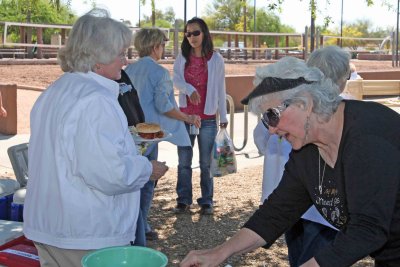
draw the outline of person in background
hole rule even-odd
[[[174,70],[173,79],[175,87],[179,90],[179,103],[181,111],[190,114],[195,114],[201,116],[201,125],[198,135],[190,134],[191,145],[187,146],[178,146],[178,156],[179,160],[178,171],[178,179],[176,188],[177,194],[177,205],[175,209],[175,213],[184,213],[189,211],[192,203],[192,168],[193,150],[194,142],[197,136],[200,162],[200,175],[201,197],[196,200],[201,208],[200,212],[205,215],[209,215],[213,214],[213,178],[210,174],[211,154],[212,149],[217,132],[216,116],[219,112],[220,127],[226,128],[228,123],[227,118],[225,80],[225,72],[224,61],[221,55],[213,50],[213,44],[207,24],[200,18],[195,17],[188,21],[184,28],[184,38],[181,45],[181,52],[177,57],[174,64]],[[186,124],[186,128],[189,133],[189,124]]]
[[[2,100],[2,96],[0,91],[0,117],[7,117],[7,112],[3,105]]]
[[[174,97],[173,85],[168,70],[164,68],[156,62],[161,59],[167,39],[163,31],[156,28],[143,28],[136,33],[134,43],[135,48],[138,52],[140,59],[134,63],[128,65],[125,70],[132,82],[138,93],[140,104],[143,109],[146,122],[155,123],[159,124],[162,128],[173,135],[167,141],[179,146],[185,146],[190,145],[190,139],[185,129],[184,122],[196,125],[200,128],[200,117],[196,115],[189,115],[180,111]],[[150,226],[147,219],[153,197],[154,189],[154,182],[149,180],[143,188],[141,194],[141,198],[142,214],[145,221],[146,231],[146,236],[156,240],[157,234]],[[153,154],[157,159],[158,149],[157,144],[155,145]]]
[[[349,79],[350,80],[362,79],[362,77],[357,73],[356,66],[352,63],[350,63],[350,71],[351,71]]]
[[[102,9],[94,9],[78,19],[71,30],[66,46],[60,49],[58,57],[64,74],[53,83],[40,95],[31,112],[31,133],[29,145],[29,178],[24,206],[24,235],[33,241],[38,250],[41,266],[81,266],[81,259],[88,252],[105,247],[127,245],[135,241],[136,224],[139,212],[140,188],[150,179],[155,180],[161,177],[167,170],[165,164],[155,161],[149,162],[147,158],[139,155],[129,131],[126,118],[117,100],[119,88],[115,81],[121,77],[121,68],[127,63],[125,50],[130,46],[132,34],[130,29],[122,23],[110,18],[108,12]]]
[[[290,153],[292,149],[290,144],[286,139],[282,138],[277,135],[271,135],[264,125],[262,121],[260,121],[253,130],[253,134],[254,142],[260,154],[264,156],[263,171],[262,186],[261,199],[261,203],[263,203],[278,185],[281,179],[283,173],[284,167],[289,157],[289,153]]]
[[[115,81],[119,83],[119,90],[118,101],[127,118],[128,126],[135,126],[139,123],[145,122],[145,118],[144,113],[139,101],[138,94],[129,77],[123,69],[121,69],[121,78]],[[141,190],[140,210],[138,218],[136,236],[135,240],[134,245],[141,246],[146,246],[147,244],[146,240],[156,240],[158,237],[155,231],[148,231],[146,236],[146,227],[147,219],[143,218],[143,214],[147,209],[148,202],[146,202],[147,198],[146,190],[148,190],[147,187],[143,187]],[[152,143],[146,147],[145,153],[141,155],[148,157],[147,158],[151,161],[152,160],[156,160],[158,152],[156,143]]]
[[[312,67],[316,67],[320,69],[326,77],[331,79],[339,88],[341,94],[345,88],[348,79],[350,75],[351,66],[350,59],[350,54],[337,46],[328,46],[323,48],[315,50],[311,53],[307,61],[307,65]]]
[[[270,132],[286,138],[293,148],[278,187],[273,192],[238,232],[231,238],[215,248],[190,252],[181,263],[181,267],[196,266],[217,266],[230,256],[251,251],[259,247],[269,248],[277,238],[299,220],[303,213],[314,205],[325,220],[338,229],[333,242],[319,248],[308,261],[299,266],[305,267],[312,266],[349,266],[368,255],[374,258],[376,266],[400,266],[400,180],[400,115],[389,108],[377,103],[343,99],[339,96],[340,90],[330,79],[326,79],[318,68],[307,66],[301,59],[286,57],[257,71],[256,88],[241,102],[249,105],[249,109],[256,114],[262,113],[265,126]]]

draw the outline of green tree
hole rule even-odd
[[[321,1],[313,0],[309,0],[309,7],[311,18],[310,35],[311,39],[310,46],[310,50],[312,51],[314,50],[315,38],[315,30],[316,32],[315,21],[319,12],[320,14],[319,5],[320,3],[324,1],[326,5],[329,5],[330,1],[331,0],[319,0]],[[271,0],[268,6],[271,10],[276,9],[280,9],[284,0]],[[325,28],[329,25],[331,21],[331,17],[329,15],[325,15],[324,20]],[[367,6],[371,6],[374,5],[374,0],[365,0]],[[382,4],[389,6],[390,0],[381,0]],[[299,0],[302,1],[304,0]]]
[[[283,33],[281,32],[288,33],[295,33],[295,29],[287,25],[281,24],[280,18],[272,11],[268,11],[264,8],[256,9],[256,32],[270,32]],[[269,47],[275,47],[275,37],[268,36],[264,36],[260,38],[261,42]],[[301,44],[300,40],[290,39],[289,46],[297,46]],[[249,27],[250,31],[254,31],[254,19],[251,17],[249,21]],[[284,38],[280,38],[280,46],[286,46]],[[251,10],[250,14],[254,14]],[[251,8],[254,10],[254,7]]]
[[[3,21],[19,22],[23,22],[63,24],[71,24],[75,21],[76,17],[70,9],[66,4],[59,3],[59,6],[57,6],[47,0],[0,0],[0,14]]]
[[[61,3],[58,8],[52,4],[47,0],[0,0],[0,16],[4,21],[17,22],[27,22],[45,24],[72,24],[76,20],[76,16],[72,12],[67,5]],[[51,34],[58,33],[59,29],[45,29],[43,32],[43,38],[45,43],[49,43]],[[9,33],[13,41],[17,41],[19,34],[19,28],[15,27],[11,27]],[[33,34],[35,40],[35,32],[32,33],[32,28],[28,28],[27,39],[30,41]]]
[[[240,22],[243,15],[242,12],[242,5],[241,0],[214,0],[212,3],[207,5],[205,13],[208,21],[213,20],[214,22],[212,28],[216,30],[235,30]]]
[[[164,13],[162,10],[155,9],[155,15],[157,18],[154,25],[153,25],[153,21],[152,16],[144,16],[144,19],[140,26],[143,27],[147,27],[154,26],[158,27],[167,28],[173,28],[173,26],[175,18],[175,14],[172,8],[168,7]]]
[[[390,35],[393,29],[389,29],[373,28],[371,20],[357,20],[356,22],[348,24],[344,22],[342,34],[346,37],[361,38],[369,37],[370,38],[384,38]],[[343,39],[342,45],[345,47],[351,48],[351,50],[357,50],[361,47],[375,50],[380,45],[381,41],[377,41],[354,39]],[[323,35],[327,35],[340,36],[340,29],[336,28],[332,30],[327,29],[321,32]],[[336,38],[332,38],[325,40],[324,44],[332,45],[336,45]],[[353,57],[356,57],[357,53],[353,53]]]
[[[153,27],[156,26],[156,15],[155,0],[151,0],[151,8],[152,12],[151,19],[152,25]],[[141,5],[146,5],[146,0],[140,0]]]

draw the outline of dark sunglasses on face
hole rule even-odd
[[[269,130],[269,127],[276,127],[279,123],[282,112],[289,106],[289,102],[288,101],[284,101],[280,106],[273,108],[268,109],[267,111],[262,114],[261,119],[262,122],[265,127]]]
[[[188,38],[189,38],[193,35],[194,36],[198,36],[202,33],[201,32],[200,30],[195,30],[197,31],[189,32],[185,32],[185,36]]]

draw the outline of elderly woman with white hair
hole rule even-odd
[[[37,100],[31,112],[31,134],[29,146],[29,178],[24,210],[24,234],[33,241],[38,250],[41,266],[81,266],[81,258],[91,250],[112,246],[128,245],[135,240],[136,223],[139,211],[140,189],[150,178],[158,180],[167,170],[165,164],[155,161],[149,162],[147,158],[139,155],[128,129],[127,120],[118,102],[119,84],[113,81],[121,78],[121,68],[127,63],[125,51],[130,45],[132,34],[127,26],[110,18],[105,10],[96,9],[76,20],[65,47],[58,52],[61,68],[65,73],[45,90]]]
[[[309,260],[320,247],[332,242],[338,230],[327,221],[322,216],[313,205],[305,212],[299,221],[292,226],[289,230],[285,232],[285,239],[288,249],[288,255],[290,266],[296,267]],[[284,167],[289,158],[292,148],[289,142],[280,136],[275,134],[270,134],[267,128],[260,121],[254,130],[254,141],[260,152],[264,154],[264,166],[262,186],[262,203],[271,194],[278,185],[284,171]],[[350,54],[346,51],[336,46],[328,46],[323,48],[316,50],[311,53],[307,62],[308,66],[318,67],[325,76],[338,86],[340,91],[343,91],[349,75],[349,68]],[[263,76],[262,67],[254,84],[258,84]]]
[[[245,224],[243,228],[226,242],[212,249],[190,252],[182,262],[180,266],[217,266],[230,256],[250,251],[260,247],[267,248],[299,219],[312,204],[326,220],[339,229],[333,242],[319,249],[311,259],[300,266],[349,266],[368,255],[374,257],[376,266],[400,266],[400,116],[394,111],[378,103],[342,99],[339,95],[339,89],[315,67],[307,67],[303,61],[290,57],[286,57],[257,71],[257,86],[241,103],[248,104],[253,113],[262,113],[264,123],[271,133],[285,137],[293,147],[281,181],[276,189]]]

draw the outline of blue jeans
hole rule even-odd
[[[139,208],[139,212],[136,227],[137,225],[135,236],[136,234],[135,240],[132,245],[135,246],[141,246],[145,247],[146,245],[145,227],[143,218],[141,210]]]
[[[154,193],[154,181],[149,181],[141,188],[140,195],[140,213],[137,224],[136,237],[135,245],[145,246],[146,242],[145,233],[152,231],[151,227],[148,222],[147,218],[151,205]],[[158,156],[158,144],[151,144],[148,148],[145,154],[149,161],[153,160],[157,160]]]
[[[197,199],[197,203],[200,205],[208,204],[213,205],[213,177],[211,177],[210,171],[211,155],[212,149],[217,132],[217,125],[215,119],[201,120],[201,126],[199,131],[199,135],[190,135],[191,146],[178,146],[178,159],[179,163],[178,168],[178,177],[176,189],[178,197],[177,202],[182,204],[191,205],[193,201],[192,186],[192,170],[193,148],[196,137],[197,137],[199,153],[201,197]],[[185,124],[186,128],[189,134],[189,125]]]
[[[319,250],[333,241],[338,231],[324,225],[306,220],[300,219],[296,224],[285,233],[285,237],[288,248],[289,262],[291,267],[295,267],[299,266],[307,261],[313,257],[316,253]]]

